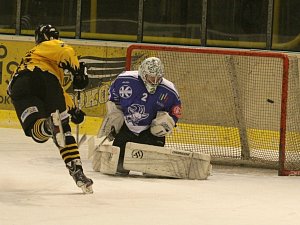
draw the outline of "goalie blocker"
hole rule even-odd
[[[178,150],[168,149],[168,148],[142,144],[128,142],[125,151],[125,156],[123,165],[124,169],[143,173],[151,175],[175,178],[188,179],[194,179],[201,180],[206,179],[211,173],[210,155],[200,153]],[[93,169],[101,173],[114,175],[117,171],[118,160],[120,151],[118,147],[110,145],[109,143],[103,143],[103,139],[98,139],[95,141],[93,137],[89,141],[89,158],[93,157],[92,161]]]

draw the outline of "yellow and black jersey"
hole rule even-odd
[[[37,45],[30,50],[26,54],[22,59],[20,64],[14,73],[12,78],[16,75],[26,71],[33,71],[36,67],[43,71],[51,73],[57,77],[62,87],[63,87],[64,83],[64,70],[75,71],[79,69],[79,63],[78,58],[73,48],[60,40],[53,40],[45,41]],[[64,91],[64,94],[67,108],[70,109],[74,107],[74,104],[71,97]]]
[[[79,67],[79,63],[78,58],[73,48],[60,40],[56,40],[45,41],[37,45],[28,52],[27,52],[25,56],[22,60],[15,73],[20,73],[27,70],[34,71],[32,70],[36,67],[43,71],[47,71],[52,74],[56,76],[62,85],[64,80],[64,69],[67,69],[71,71],[76,71]]]

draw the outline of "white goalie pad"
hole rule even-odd
[[[122,111],[114,103],[110,101],[109,101],[106,103],[107,113],[103,120],[97,135],[97,137],[109,136],[110,133],[112,129],[113,126],[114,128],[116,133],[118,133],[122,126],[124,122],[124,115]]]
[[[124,169],[129,170],[136,171],[152,175],[156,175],[160,176],[177,178],[188,179],[194,179],[201,180],[206,179],[211,174],[211,170],[212,166],[210,163],[211,157],[207,154],[178,150],[170,149],[163,147],[141,144],[140,144],[130,142],[126,144],[124,163],[123,165]]]
[[[88,159],[92,158],[92,166],[94,171],[99,172],[106,174],[114,175],[116,173],[119,157],[120,151],[119,147],[111,145],[111,142],[107,142],[105,141],[105,137],[100,138],[96,138],[92,137],[88,140]]]

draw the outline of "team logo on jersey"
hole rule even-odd
[[[119,94],[121,97],[127,99],[125,98],[130,98],[132,94],[132,89],[131,87],[127,85],[122,85],[124,86],[121,86],[119,90]]]
[[[174,106],[171,110],[171,114],[177,117],[177,118],[181,118],[182,116],[182,109],[181,105],[176,105],[178,106]]]
[[[159,99],[165,103],[166,103],[169,98],[168,93],[163,94],[165,93],[161,93]]]
[[[126,120],[128,123],[132,123],[134,125],[138,125],[138,122],[144,119],[148,118],[149,114],[147,113],[145,113],[145,107],[144,105],[134,104],[128,108],[128,113],[130,114],[126,116]]]

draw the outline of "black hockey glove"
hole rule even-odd
[[[73,72],[73,87],[74,91],[80,91],[84,90],[87,86],[89,82],[89,79],[87,73],[87,69],[84,62],[80,62],[80,65],[78,70]]]
[[[71,115],[71,121],[75,124],[79,124],[83,122],[84,120],[84,118],[86,114],[81,110],[77,108],[73,108],[67,112]]]

